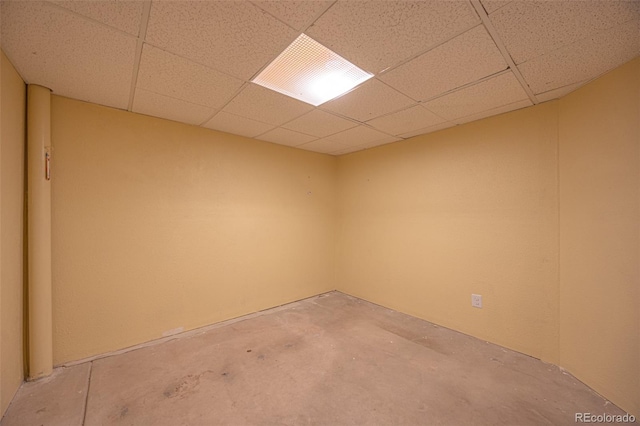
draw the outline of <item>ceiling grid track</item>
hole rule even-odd
[[[127,109],[128,111],[132,111],[140,64],[142,52],[147,30],[150,15],[151,5],[151,0],[148,0],[144,2],[140,27],[139,35],[137,39],[136,51],[135,55],[129,99]]]
[[[449,42],[482,24],[482,22],[478,23],[475,23],[472,25],[454,33],[449,37],[437,43],[433,44],[426,48],[413,55],[406,58],[397,63],[386,68],[377,73],[376,77],[380,76],[392,71],[413,60]]]
[[[481,83],[487,81],[505,74],[508,74],[511,70],[508,68],[503,70],[483,77],[477,80],[464,84],[460,86],[436,95],[432,97],[426,99],[422,101],[417,102],[425,107],[427,107],[425,104],[436,99],[438,99],[453,93],[463,90]]]
[[[534,105],[538,104],[539,102],[517,67],[511,56],[507,50],[497,31],[490,20],[486,11],[480,2],[480,0],[470,0],[485,27],[490,35],[516,78]]]
[[[209,116],[203,121],[198,125],[200,126],[204,126],[207,122],[211,120],[220,112],[240,94],[250,82],[244,82],[231,97],[218,109],[217,109]],[[263,123],[266,124],[270,124],[268,123]]]

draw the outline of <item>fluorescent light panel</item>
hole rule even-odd
[[[252,81],[262,86],[310,104],[317,106],[343,94],[372,77],[373,75],[364,71],[340,56],[304,34],[302,34],[289,46]]]

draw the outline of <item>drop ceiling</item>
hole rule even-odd
[[[5,1],[1,4],[1,47],[27,83],[47,86],[57,95],[337,156],[377,146],[559,98],[640,54],[640,0],[559,1],[487,0],[366,1],[362,0],[314,1]],[[375,77],[345,95],[315,107],[250,82],[261,71],[303,32]]]

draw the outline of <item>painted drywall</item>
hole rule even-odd
[[[640,100],[640,59],[633,60],[562,99],[401,142],[338,158],[339,218],[337,277],[340,290],[522,352],[562,366],[623,409],[640,418]],[[471,308],[471,293],[483,295],[483,309]]]
[[[339,157],[339,188],[340,226],[338,252],[338,290],[552,362],[557,362],[558,315],[557,286],[558,263],[557,230],[557,103],[551,102],[378,148]],[[483,295],[483,309],[471,307],[471,293]]]
[[[336,158],[314,153],[54,96],[52,100],[52,195],[54,363],[58,364],[114,350],[157,338],[170,330],[195,328],[335,289],[334,268],[336,217]]]
[[[560,363],[581,380],[635,416],[640,417],[640,126],[640,59],[636,59],[560,100],[559,106],[560,226]]]
[[[24,82],[6,57],[3,51],[1,55],[0,112],[1,120],[0,149],[0,337],[0,416],[4,413],[24,377],[23,359],[24,355],[23,344],[23,287],[24,175],[25,119],[26,88]]]

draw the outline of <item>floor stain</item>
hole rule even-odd
[[[164,391],[163,394],[166,398],[178,398],[182,399],[191,394],[195,392],[200,383],[202,376],[209,373],[214,373],[210,369],[196,375],[191,374],[183,377],[177,384],[171,386]],[[221,376],[226,376],[227,374],[225,371]]]
[[[128,414],[129,410],[128,406],[122,406],[117,412],[112,414],[108,417],[111,422],[116,422],[125,418]]]

